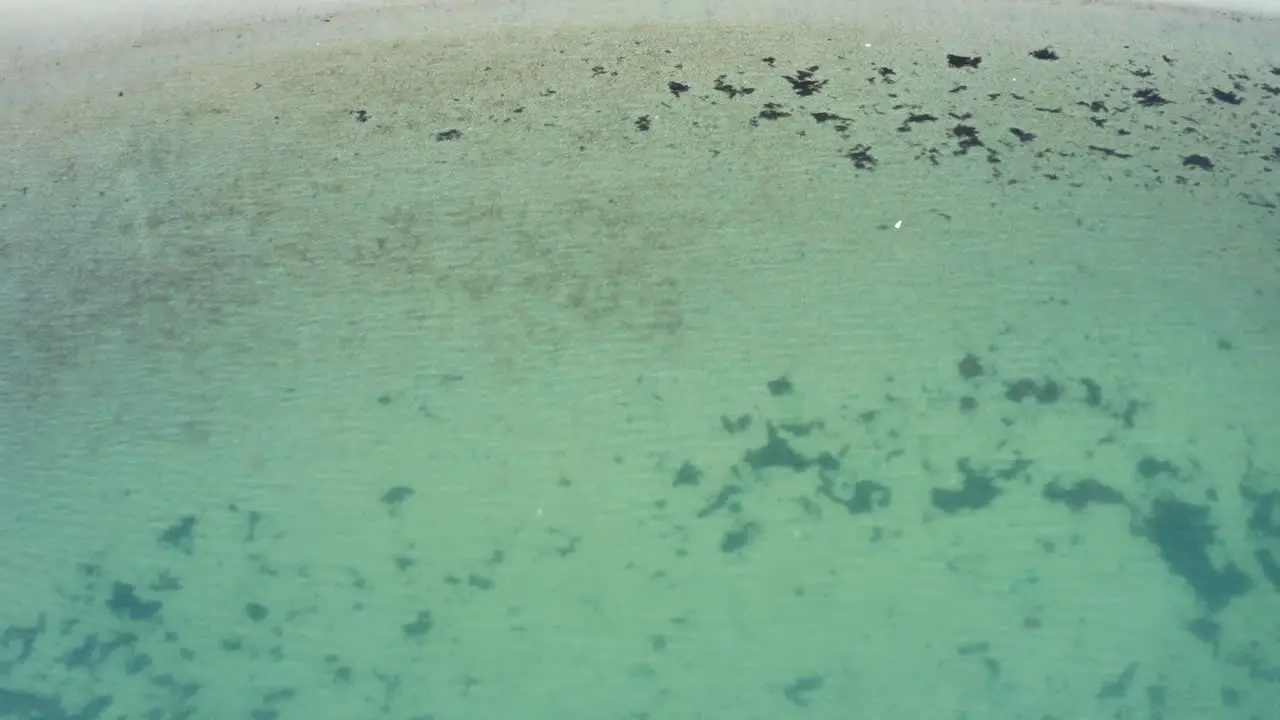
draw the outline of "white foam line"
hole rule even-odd
[[[874,12],[877,7],[909,14],[913,3],[924,13],[939,6],[989,8],[991,0],[858,0],[852,6],[849,0],[427,0],[415,3],[404,0],[159,0],[0,0],[0,57],[20,51],[28,57],[53,52],[74,52],[92,44],[104,44],[217,24],[255,23],[352,11],[417,7],[428,13],[460,13],[493,18],[496,23],[588,22],[594,20],[695,22],[700,21],[766,21],[772,19],[808,19],[835,18],[842,15]],[[1109,4],[1152,7],[1175,6],[1280,17],[1280,0],[1103,0]],[[1049,0],[1023,0],[1030,5]]]

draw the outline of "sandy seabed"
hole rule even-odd
[[[0,133],[9,152],[0,197],[0,578],[0,640],[0,718],[803,718],[1265,718],[1280,694],[1280,455],[1277,451],[1280,270],[1280,28],[1266,4],[1215,8],[1028,3],[806,4],[603,4],[185,6],[88,9],[69,3],[7,3],[0,38]]]

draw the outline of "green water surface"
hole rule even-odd
[[[903,14],[864,24],[529,29],[445,39],[423,32],[167,66],[2,115],[8,168],[0,188],[0,719],[514,719],[1183,720],[1271,717],[1280,690],[1280,36],[1273,21],[1189,12],[1043,8],[1029,19],[954,29]]]

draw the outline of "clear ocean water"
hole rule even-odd
[[[1276,21],[1190,11],[1041,6],[988,23],[952,26],[945,16],[792,26],[657,26],[493,32],[444,40],[407,26],[398,37],[178,63],[3,110],[0,239],[0,717],[28,720],[396,718],[1002,720],[1197,720],[1271,718],[1280,693],[1280,29]]]

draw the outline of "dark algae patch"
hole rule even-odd
[[[1032,465],[1031,461],[1019,458],[1002,468],[995,470],[981,470],[975,467],[971,458],[961,458],[956,461],[956,469],[960,478],[959,487],[949,488],[932,488],[931,493],[931,500],[934,507],[947,514],[952,514],[962,511],[980,510],[989,507],[1002,492],[1001,487],[1022,476]]]
[[[381,500],[384,504],[391,505],[397,505],[412,497],[414,493],[413,489],[405,486],[397,486],[389,489],[382,495]]]
[[[723,553],[738,553],[744,549],[757,538],[761,530],[760,524],[753,522],[748,522],[739,525],[726,532],[721,540],[720,549]]]
[[[1055,480],[1045,485],[1043,495],[1049,501],[1062,504],[1075,511],[1080,511],[1092,505],[1125,505],[1125,499],[1121,492],[1092,478],[1086,478],[1067,485]]]
[[[770,394],[777,397],[793,394],[795,390],[794,386],[790,379],[786,376],[782,376],[767,383],[767,387]]]
[[[139,595],[135,586],[124,582],[117,581],[112,584],[111,595],[107,602],[107,606],[113,614],[122,619],[133,621],[145,621],[154,619],[160,612],[163,606],[161,600],[147,599]]]
[[[159,537],[159,543],[178,550],[188,555],[192,554],[194,547],[194,539],[195,529],[198,521],[195,516],[190,515],[184,517],[164,530]]]
[[[805,707],[809,705],[812,694],[822,689],[825,683],[824,678],[818,675],[810,675],[798,678],[787,684],[783,691],[784,696],[789,702],[799,707]]]
[[[687,461],[679,468],[673,481],[673,486],[695,486],[699,484],[704,474],[702,470],[691,462]]]
[[[1063,387],[1056,381],[1049,379],[1038,379],[1022,378],[1011,382],[1007,383],[1005,396],[1008,400],[1019,403],[1025,400],[1033,400],[1042,404],[1048,404],[1055,403],[1063,397]]]
[[[1196,596],[1209,612],[1221,611],[1234,599],[1250,592],[1255,583],[1234,561],[1216,565],[1209,551],[1215,546],[1216,528],[1210,522],[1210,507],[1176,500],[1156,500],[1141,530],[1143,534],[1158,549],[1160,556],[1172,573],[1185,580]]]
[[[969,380],[977,378],[985,374],[984,368],[979,358],[971,353],[967,353],[958,364],[959,375],[962,379]]]

